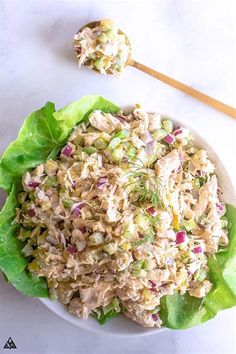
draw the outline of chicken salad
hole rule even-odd
[[[162,323],[159,313],[161,297],[178,292],[202,299],[212,288],[208,275],[207,257],[216,254],[220,248],[228,245],[226,210],[221,200],[214,164],[209,159],[206,151],[195,146],[191,132],[184,127],[175,127],[172,121],[154,113],[147,113],[138,104],[131,113],[125,114],[121,111],[115,114],[105,113],[98,109],[91,113],[88,120],[75,127],[67,142],[55,159],[49,159],[32,170],[24,173],[22,180],[23,189],[18,195],[19,206],[15,222],[21,226],[18,232],[18,238],[26,243],[22,251],[25,257],[32,257],[28,267],[30,272],[46,278],[51,298],[56,298],[68,307],[70,312],[85,319],[91,314],[100,319],[107,314],[114,315],[121,312],[144,327],[160,327]]]

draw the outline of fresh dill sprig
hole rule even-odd
[[[154,207],[158,207],[159,203],[160,205],[160,200],[159,193],[155,191],[151,190],[148,188],[143,184],[141,184],[137,189],[136,191],[139,195],[139,199],[140,201],[144,201],[145,200],[151,202]]]
[[[150,242],[148,243],[153,243],[154,241],[155,232],[153,227],[151,224],[150,228],[149,233],[141,239],[140,240],[135,242],[135,245],[139,246],[140,245],[144,243]]]

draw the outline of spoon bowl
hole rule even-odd
[[[125,42],[126,44],[129,48],[128,58],[125,64],[125,66],[129,66],[132,61],[131,52],[131,44],[128,37],[122,30],[118,29],[118,34],[121,34],[125,36]],[[99,20],[97,21],[93,21],[87,24],[82,26],[77,32],[76,35],[84,29],[87,28],[93,29],[93,28],[101,26],[104,20]],[[108,68],[106,71],[106,74],[110,75],[114,75],[113,74]],[[76,39],[73,41],[75,53],[76,52],[77,53],[75,45],[76,43]],[[97,69],[93,67],[92,70],[96,72],[96,73],[100,73]],[[89,66],[90,62],[90,61],[84,63],[84,66]],[[111,20],[106,20],[109,21],[114,22]]]

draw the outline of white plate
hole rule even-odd
[[[159,329],[157,328],[144,328],[136,323],[127,318],[123,315],[121,315],[108,322],[107,324],[101,325],[94,319],[90,317],[86,320],[81,320],[74,315],[69,313],[63,305],[57,301],[52,302],[48,299],[44,299],[40,298],[40,301],[53,312],[67,321],[81,328],[95,332],[120,336],[141,336],[153,334],[157,334],[166,329],[164,328]],[[195,145],[207,150],[210,160],[215,163],[219,184],[223,192],[222,198],[225,202],[236,205],[236,196],[233,184],[223,164],[219,159],[216,153],[203,138],[198,135],[191,127],[185,125],[183,126],[190,129],[194,136]],[[171,118],[174,122],[176,126],[182,125],[181,121]]]

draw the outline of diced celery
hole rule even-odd
[[[221,227],[223,228],[227,228],[228,226],[228,221],[226,217],[222,217],[221,220]]]
[[[125,251],[126,251],[130,250],[131,246],[131,243],[127,242],[125,242],[119,246],[124,250]]]
[[[27,195],[27,193],[25,192],[20,192],[19,194],[18,192],[17,198],[19,203],[22,204],[25,202]]]
[[[112,302],[110,303],[106,306],[103,307],[102,306],[103,310],[104,315],[113,310],[114,308],[114,307]]]
[[[152,134],[154,139],[158,141],[159,141],[164,138],[167,134],[167,132],[163,129],[158,129]]]
[[[134,269],[132,273],[134,276],[139,277],[145,278],[147,273],[146,270],[142,269]]]
[[[136,155],[137,154],[137,150],[134,146],[130,144],[127,150],[126,155],[130,158],[128,159],[133,159]]]
[[[108,41],[108,36],[107,38],[106,32],[105,34],[104,32],[100,34],[97,38],[99,42],[104,43]]]
[[[29,198],[31,201],[35,201],[35,197],[34,192],[30,192],[29,194]]]
[[[112,159],[115,161],[119,161],[122,160],[122,159],[124,155],[124,150],[121,144],[120,146],[119,146],[113,151],[111,157],[112,155]]]
[[[108,149],[113,150],[120,144],[121,140],[121,138],[117,137],[115,137],[109,142]]]
[[[94,62],[94,64],[95,68],[99,71],[101,71],[103,67],[104,63],[103,64],[103,60],[104,59],[100,58],[98,59]]]
[[[37,245],[41,245],[45,243],[45,240],[48,235],[48,231],[45,230],[42,234],[37,235]]]
[[[44,182],[43,184],[47,187],[56,187],[58,184],[57,177],[55,176],[50,176],[52,177],[47,177]]]
[[[105,150],[107,146],[107,143],[104,139],[100,138],[98,139],[94,142],[95,149],[96,148],[98,150]]]
[[[22,227],[21,226],[20,231],[18,237],[18,239],[22,240],[20,241],[25,241],[26,239],[30,237],[31,233],[31,230],[27,230]]]
[[[103,243],[104,242],[104,238],[102,234],[103,233],[97,232],[96,232],[89,236],[89,238],[88,245],[91,246],[96,246]]]
[[[206,279],[207,275],[207,274],[206,270],[201,268],[202,269],[199,269],[197,277],[197,280],[201,282]]]
[[[170,120],[163,120],[162,122],[162,126],[164,130],[168,133],[171,133],[173,130],[173,122]]]
[[[118,247],[119,246],[115,243],[113,242],[109,242],[111,243],[106,244],[103,246],[103,250],[111,255],[112,254],[116,252]]]
[[[142,269],[147,270],[149,265],[148,260],[145,259],[143,262]]]
[[[147,270],[148,266],[148,261],[146,260],[137,260],[133,262],[132,267],[132,268],[137,270],[138,269],[142,269]]]
[[[49,287],[50,300],[53,301],[57,300],[58,298],[58,289],[54,287]]]
[[[184,220],[183,222],[183,225],[187,232],[188,230],[188,232],[192,230],[197,226],[194,220],[192,219],[188,220]]]
[[[74,201],[70,199],[63,199],[62,201],[65,208],[71,208],[74,203]]]
[[[130,135],[130,131],[126,130],[127,129],[123,129],[121,130],[115,134],[115,137],[119,137],[121,139],[128,138]]]
[[[33,249],[32,247],[28,242],[21,251],[21,253],[25,256],[23,257],[27,257],[33,254]]]
[[[109,40],[112,40],[114,38],[114,34],[112,30],[113,29],[108,29],[110,30],[106,31],[106,35]]]
[[[132,268],[137,270],[138,269],[142,269],[143,261],[144,260],[137,260],[133,262],[132,267]]]
[[[200,179],[199,178],[195,178],[193,181],[193,188],[196,189],[200,189],[201,188]]]
[[[84,151],[89,155],[93,154],[93,153],[97,152],[97,149],[95,147],[91,146],[86,146],[83,148],[83,152]]]
[[[47,160],[45,164],[45,171],[48,176],[52,176],[55,175],[58,169],[58,165],[57,162],[56,162],[52,160]]]
[[[150,224],[148,216],[143,215],[141,214],[142,215],[137,215],[134,220],[134,221],[141,229],[145,231],[149,229],[150,225]]]

